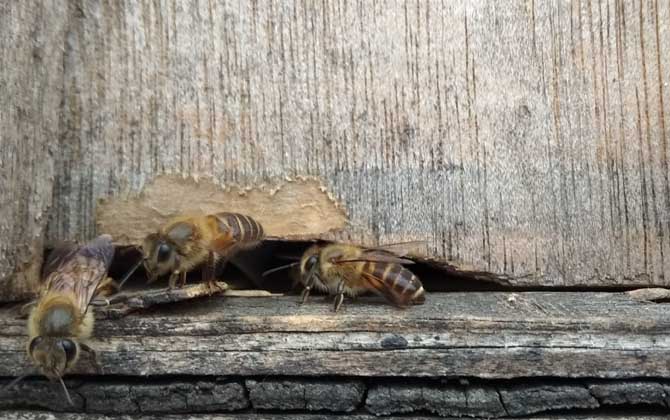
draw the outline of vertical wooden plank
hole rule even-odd
[[[49,227],[49,239],[82,238],[94,234],[97,200],[102,197],[123,199],[145,189],[155,177],[167,174],[211,178],[219,185],[247,187],[300,176],[317,177],[346,208],[351,226],[340,237],[369,243],[428,238],[430,254],[503,276],[520,285],[585,285],[664,284],[668,265],[668,170],[667,157],[668,57],[670,5],[656,1],[528,1],[502,5],[495,2],[367,2],[328,0],[320,3],[221,1],[100,2],[72,1],[82,10],[66,60],[64,102],[73,108],[60,119],[65,132],[56,163],[56,194]]]
[[[63,50],[67,7],[66,3],[55,1],[27,1],[23,2],[3,2],[0,7],[0,117],[0,295],[4,299],[21,299],[29,295],[36,287],[38,281],[48,209],[52,201],[53,165],[51,156],[58,152],[55,147],[59,132],[59,107],[61,96]]]

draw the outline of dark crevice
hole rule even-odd
[[[618,292],[651,287],[648,282],[629,281],[626,285],[616,285],[600,286],[594,285],[558,286],[528,286],[526,281],[519,281],[517,285],[513,277],[488,272],[463,269],[446,261],[429,258],[405,257],[411,259],[416,263],[406,266],[420,278],[427,292],[459,292],[512,291],[524,292],[535,291],[577,291]],[[240,253],[221,271],[221,267],[217,267],[216,276],[239,289],[263,289],[274,293],[299,294],[301,289],[298,280],[299,270],[295,267],[273,273],[263,277],[263,272],[298,260],[304,251],[316,241],[272,240],[265,240],[259,247]],[[116,250],[115,257],[110,270],[110,276],[118,281],[141,256],[139,248],[130,246],[118,246]],[[147,287],[144,270],[141,266],[127,284],[128,289],[139,289]],[[189,284],[201,282],[201,272],[197,269],[190,273],[187,280]],[[153,286],[166,287],[167,278],[158,280]]]
[[[506,416],[510,416],[509,411],[506,406],[503,398],[498,387],[494,387],[496,393],[501,406],[502,407],[504,411]]]

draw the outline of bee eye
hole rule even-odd
[[[172,249],[171,246],[165,243],[163,243],[159,245],[157,252],[157,258],[158,262],[162,262],[166,261],[169,257],[171,253]]]
[[[43,341],[43,337],[39,336],[33,338],[29,345],[29,353],[32,354],[37,346]]]
[[[311,270],[314,268],[318,261],[318,259],[316,255],[313,255],[309,257],[306,263],[306,266],[307,270]]]
[[[77,348],[75,343],[72,340],[68,339],[62,339],[64,340],[60,340],[59,344],[63,349],[65,353],[67,361],[70,362],[76,357]]]

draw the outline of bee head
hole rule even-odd
[[[149,277],[149,282],[153,281],[157,278],[169,272],[173,271],[177,264],[177,259],[176,248],[171,242],[156,234],[150,234],[145,238],[143,246],[144,264],[146,270]]]
[[[36,336],[29,341],[28,346],[28,354],[33,362],[46,377],[53,381],[58,380],[76,363],[80,350],[77,342],[69,338],[41,336]]]

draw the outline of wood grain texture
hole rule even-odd
[[[0,7],[0,111],[0,294],[4,301],[26,298],[36,289],[39,277],[48,207],[51,203],[54,174],[54,166],[51,156],[62,133],[59,126],[61,94],[63,74],[63,49],[68,11],[67,3],[56,1],[28,1],[24,2],[1,2]]]
[[[431,294],[425,304],[406,310],[395,309],[380,300],[363,298],[360,302],[345,302],[341,313],[333,314],[330,302],[313,301],[301,307],[297,297],[247,298],[213,297],[157,307],[145,314],[134,314],[121,319],[104,319],[104,311],[99,308],[93,346],[105,375],[163,375],[242,376],[293,375],[310,376],[333,375],[384,377],[471,377],[499,379],[543,376],[605,378],[670,377],[670,341],[668,333],[670,321],[666,305],[641,303],[624,294],[590,293],[535,293],[518,294],[500,293],[469,293]],[[0,310],[0,376],[16,376],[30,368],[25,355],[25,320],[15,319],[15,311],[6,308]],[[94,374],[97,370],[83,360],[75,373]]]
[[[500,6],[495,2],[363,2],[332,0],[319,3],[222,1],[151,2],[72,0],[80,12],[67,43],[62,128],[69,139],[56,156],[54,207],[50,214],[49,239],[88,238],[95,233],[95,210],[99,198],[139,194],[155,177],[164,174],[211,178],[222,187],[253,187],[287,177],[309,176],[320,180],[345,208],[350,226],[339,236],[371,244],[427,237],[429,254],[469,264],[474,268],[508,276],[518,285],[555,285],[668,284],[670,245],[670,187],[667,155],[670,66],[670,4],[662,1],[529,1]]]

